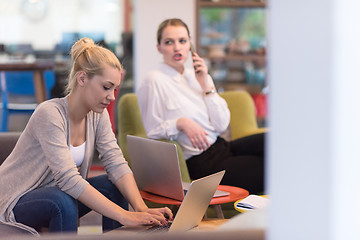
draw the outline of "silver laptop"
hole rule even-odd
[[[129,135],[127,135],[127,143],[129,154],[131,167],[137,184],[140,189],[148,192],[167,197],[182,201],[184,198],[184,194],[188,189],[190,183],[186,183],[182,181],[178,158],[177,149],[175,144],[171,143]],[[214,197],[230,195],[228,192],[216,190]]]
[[[175,231],[180,232],[187,231],[198,226],[202,219],[218,186],[223,176],[224,176],[225,170],[224,170],[217,173],[195,180],[190,184],[189,189],[186,194],[180,206],[172,223],[168,229],[169,232],[173,232]]]

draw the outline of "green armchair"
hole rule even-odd
[[[251,96],[248,92],[244,91],[225,91],[225,92],[218,94],[226,100],[229,109],[231,113],[230,126],[231,132],[230,132],[232,140],[246,136],[255,134],[260,133],[266,132],[266,128],[259,128],[257,123],[256,116],[256,110],[254,102]]]
[[[142,122],[136,94],[132,93],[127,93],[122,96],[119,101],[118,106],[117,112],[118,116],[118,143],[124,155],[125,159],[129,162],[128,157],[129,159],[126,135],[133,135],[141,137],[147,137],[146,132],[143,126]],[[178,156],[182,179],[185,182],[191,182],[191,181],[187,167],[181,148],[177,142],[173,141],[165,140],[161,140],[163,141],[170,142],[174,143],[177,147]]]

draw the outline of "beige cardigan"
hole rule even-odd
[[[110,180],[114,183],[121,177],[131,171],[118,145],[114,134],[112,131],[108,113],[106,110],[101,114],[90,111],[87,115],[86,126],[86,143],[85,157],[79,171],[72,159],[69,148],[70,142],[70,137],[68,103],[68,97],[49,100],[39,105],[31,117],[26,127],[20,137],[13,151],[0,167],[0,222],[3,224],[8,224],[22,228],[36,234],[38,233],[32,228],[16,222],[14,215],[12,210],[21,196],[34,189],[51,186],[58,186],[60,189],[76,199],[81,195],[88,183],[86,179],[92,160],[95,149],[98,150],[100,158],[103,163]]]

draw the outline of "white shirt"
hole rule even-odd
[[[171,67],[164,63],[161,63],[158,69],[149,73],[144,81],[140,85],[137,93],[138,101],[142,117],[143,124],[149,138],[176,140],[182,148],[184,153],[185,159],[195,155],[201,154],[202,150],[193,147],[185,132],[179,131],[176,127],[176,123],[179,118],[184,117],[191,119],[199,124],[208,133],[207,138],[211,146],[215,142],[219,134],[226,130],[230,121],[230,112],[224,99],[220,97],[217,93],[204,96],[201,88],[195,77],[195,73],[192,68],[186,69],[182,75]],[[214,85],[211,77],[209,75],[208,79]]]
[[[73,159],[77,167],[79,167],[82,163],[84,159],[85,155],[86,140],[84,143],[79,146],[77,146],[75,147],[70,144],[70,152]]]

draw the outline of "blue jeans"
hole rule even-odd
[[[79,201],[73,198],[61,190],[57,187],[51,187],[36,189],[26,194],[19,199],[13,210],[16,221],[31,227],[39,231],[44,227],[49,228],[49,232],[60,232],[77,231],[78,225],[78,219],[92,210]],[[116,204],[127,210],[128,210],[128,203],[114,184],[109,181],[106,174],[87,179],[89,183],[106,197]],[[111,230],[123,226],[116,221],[103,216],[103,231]]]

